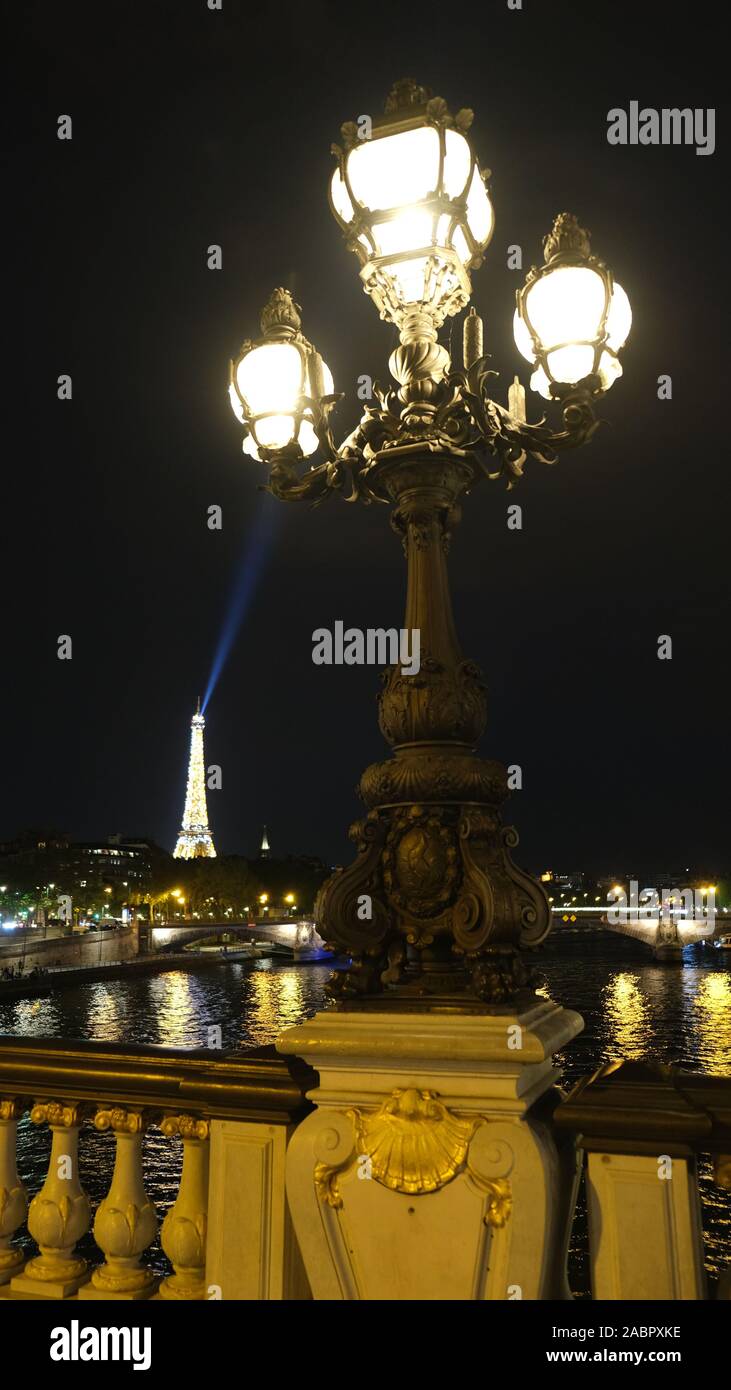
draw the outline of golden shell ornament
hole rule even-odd
[[[406,1194],[422,1194],[436,1191],[452,1180],[464,1165],[470,1141],[480,1119],[461,1119],[451,1114],[431,1090],[396,1089],[373,1114],[350,1111],[356,1129],[359,1152],[370,1157],[372,1178],[391,1190]]]

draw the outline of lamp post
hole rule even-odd
[[[356,123],[344,124],[329,194],[334,215],[358,260],[364,289],[400,337],[388,363],[397,387],[378,391],[355,430],[337,447],[330,418],[337,399],[331,375],[302,333],[301,313],[286,290],[276,289],[262,315],[262,338],[245,343],[231,369],[230,402],[245,431],[244,451],[270,468],[268,488],[279,499],[318,501],[338,493],[350,501],[387,503],[407,560],[406,628],[420,630],[421,670],[411,676],[397,664],[385,669],[379,701],[379,726],[393,753],[364,771],[359,788],[367,813],[350,830],[358,858],[324,883],[315,906],[318,931],[329,945],[353,961],[331,984],[333,996],[372,1008],[442,1005],[469,1013],[508,1003],[530,980],[523,953],[542,943],[552,923],[545,889],[512,861],[517,833],[500,819],[508,788],[505,768],[475,752],[486,723],[486,686],[476,665],[462,656],[454,626],[445,559],[463,500],[483,478],[517,484],[528,457],[553,464],[561,451],[586,443],[596,427],[595,403],[621,372],[617,354],[630,328],[629,300],[591,250],[588,235],[569,213],[559,215],[544,243],[544,266],[532,269],[517,296],[515,344],[534,366],[531,384],[562,416],[557,426],[526,421],[524,390],[516,378],[504,405],[490,395],[495,376],[483,352],[483,324],[472,308],[464,319],[462,366],[454,367],[437,334],[445,320],[468,307],[472,272],[480,265],[493,230],[493,206],[470,139],[471,111],[451,114],[445,102],[409,80],[394,86],[384,114],[364,140]],[[319,445],[324,461],[306,463]]]

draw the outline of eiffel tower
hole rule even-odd
[[[187,859],[199,857],[217,857],[208,825],[203,740],[205,721],[200,711],[200,697],[191,724],[191,740],[187,787],[182,825],[175,848],[173,857]]]

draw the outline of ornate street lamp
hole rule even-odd
[[[356,1003],[410,1007],[433,1003],[472,1011],[510,1000],[530,980],[522,952],[541,943],[550,929],[550,906],[544,889],[512,862],[517,832],[501,824],[499,808],[508,795],[506,769],[474,751],[486,723],[485,685],[477,667],[462,657],[453,623],[445,557],[462,500],[483,477],[517,483],[528,456],[552,464],[561,450],[585,443],[598,425],[593,405],[621,371],[616,355],[631,326],[628,299],[590,249],[588,236],[569,214],[560,214],[545,244],[545,266],[531,271],[517,298],[516,344],[535,366],[531,386],[562,409],[561,427],[525,421],[525,393],[516,378],[506,408],[488,394],[496,375],[483,352],[481,321],[472,308],[464,320],[462,368],[454,369],[436,334],[445,319],[467,307],[471,270],[478,266],[494,226],[491,202],[468,135],[472,112],[450,113],[445,103],[409,80],[395,85],[383,119],[361,140],[355,123],[344,124],[329,194],[335,216],[360,263],[364,288],[401,339],[388,361],[398,389],[377,390],[357,427],[338,448],[331,434],[332,380],[312,347],[302,338],[299,314],[286,291],[276,289],[262,319],[263,339],[245,346],[232,369],[231,404],[247,431],[243,448],[270,466],[269,490],[280,499],[319,501],[334,494],[392,505],[392,524],[404,543],[408,569],[405,628],[421,630],[421,670],[411,676],[397,664],[386,669],[379,699],[379,723],[393,756],[366,769],[359,784],[367,815],[350,829],[358,850],[356,861],[327,880],[316,902],[317,930],[331,947],[351,957],[350,969],[335,976],[331,991]],[[318,443],[325,461],[305,464]]]
[[[234,413],[247,430],[243,450],[258,461],[270,462],[287,455],[297,458],[307,457],[316,451],[329,408],[339,397],[333,396],[333,376],[316,350],[302,334],[299,308],[285,289],[276,289],[261,314],[262,336],[253,342],[245,341],[235,362],[230,363],[229,396]]]
[[[461,109],[453,119],[444,101],[409,82],[395,84],[383,118],[374,122],[368,138],[362,140],[358,126],[352,122],[341,126],[344,147],[332,146],[339,160],[330,187],[332,209],[346,236],[348,246],[360,257],[362,282],[384,318],[407,334],[420,329],[431,337],[447,315],[455,314],[468,303],[471,289],[468,269],[481,265],[482,253],[490,239],[494,220],[489,196],[467,133],[473,121],[473,112]]]
[[[606,391],[623,371],[616,355],[626,341],[631,325],[631,311],[627,295],[602,262],[591,254],[589,236],[571,214],[563,213],[557,218],[551,234],[544,241],[544,267],[532,269],[523,288],[518,292],[514,328],[515,342],[522,354],[538,366],[531,379],[531,387],[548,399],[560,394],[559,388],[596,377],[598,387]]]

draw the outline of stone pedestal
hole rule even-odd
[[[571,1142],[558,1148],[549,1124],[558,1075],[551,1056],[582,1029],[580,1016],[531,994],[520,1009],[478,1014],[370,1011],[324,1012],[278,1038],[277,1050],[305,1058],[320,1074],[320,1087],[309,1094],[318,1109],[295,1130],[287,1154],[287,1193],[295,1230],[315,1299],[433,1300],[542,1299],[567,1297],[565,1256],[576,1185],[576,1164]]]

